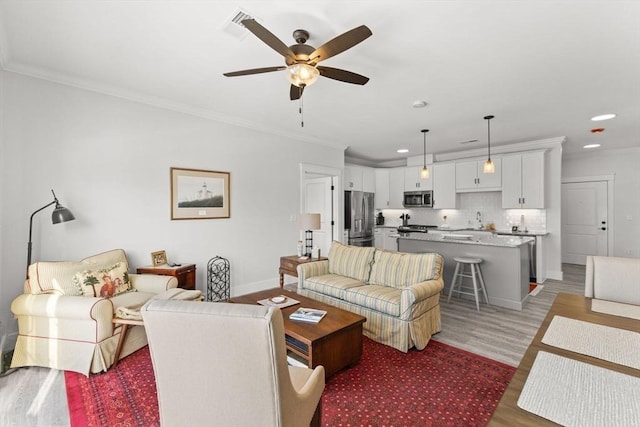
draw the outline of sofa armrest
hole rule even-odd
[[[420,282],[403,289],[401,295],[401,306],[400,308],[401,316],[404,316],[404,313],[410,312],[412,307],[418,303],[434,296],[438,297],[436,301],[439,301],[439,295],[445,286],[442,278]]]
[[[142,292],[158,294],[162,293],[169,289],[178,287],[178,281],[176,277],[150,274],[129,274],[132,285],[137,291]]]
[[[297,266],[298,282],[298,289],[302,289],[305,279],[316,276],[324,275],[329,273],[329,260],[323,260],[321,261],[317,261],[300,264]]]
[[[11,309],[15,316],[30,316],[63,319],[94,320],[101,322],[111,322],[113,315],[113,306],[110,300],[102,298],[78,296],[68,296],[52,294],[40,294],[36,295],[26,294],[21,294],[11,303]]]

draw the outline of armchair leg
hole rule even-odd
[[[321,415],[322,397],[319,401],[310,424],[310,427],[320,427],[321,425]]]

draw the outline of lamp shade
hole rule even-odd
[[[303,214],[299,214],[298,219],[299,230],[318,230],[322,227],[320,227],[321,218],[319,213],[307,213]]]
[[[52,224],[56,224],[73,220],[76,218],[71,211],[57,203],[52,214]]]

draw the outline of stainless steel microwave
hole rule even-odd
[[[405,208],[418,207],[433,207],[433,191],[411,191],[409,192],[404,192],[403,204]]]

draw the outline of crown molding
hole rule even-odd
[[[560,137],[557,137],[539,140],[494,146],[491,147],[491,154],[505,154],[544,149],[561,148],[563,143],[565,143],[567,139],[564,135]],[[435,160],[436,162],[486,156],[487,152],[487,148],[478,148],[476,149],[446,153],[434,154]]]
[[[144,95],[133,91],[125,91],[117,88],[79,79],[72,79],[56,73],[47,73],[31,67],[10,65],[2,67],[5,71],[74,88],[96,93],[146,105],[157,108],[167,110],[250,130],[264,133],[283,138],[325,146],[342,150],[346,149],[347,145],[295,133],[281,131],[273,128],[257,125],[253,122],[240,119],[234,116],[226,115],[202,108],[195,108],[185,104],[172,102],[167,99]]]

